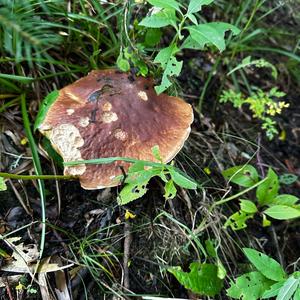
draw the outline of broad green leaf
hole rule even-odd
[[[160,63],[162,68],[164,69],[164,73],[163,73],[161,85],[155,87],[157,94],[159,94],[165,91],[172,84],[169,78],[173,76],[179,76],[180,73],[182,68],[183,63],[182,61],[180,62],[176,60],[175,54],[180,50],[176,47],[177,46],[173,44],[168,47],[161,49],[157,55],[154,60],[154,63]]]
[[[266,277],[271,280],[276,281],[280,281],[285,280],[286,276],[286,274],[281,266],[277,261],[262,253],[250,248],[243,248],[243,251],[249,260],[255,267],[258,271],[259,271]]]
[[[188,13],[195,13],[201,10],[203,5],[208,5],[214,1],[215,0],[190,0],[190,2],[188,8]]]
[[[245,200],[243,199],[241,200],[240,201],[240,208],[243,212],[248,213],[256,213],[257,211],[257,209],[256,204],[249,200]]]
[[[46,96],[41,105],[35,121],[34,128],[34,130],[38,129],[39,127],[42,123],[48,111],[51,106],[56,100],[59,95],[59,91],[58,90],[54,90]]]
[[[207,23],[193,26],[189,26],[185,28],[189,30],[192,39],[196,41],[202,47],[203,47],[207,44],[211,44],[215,46],[221,51],[225,50],[226,45],[225,44],[225,32],[229,30],[231,30],[234,36],[240,32],[238,28],[230,24],[221,22],[210,22],[212,23]]]
[[[117,59],[117,63],[116,61],[118,67],[121,71],[126,72],[130,70],[130,65],[128,61],[128,60],[123,57],[123,56],[121,52]]]
[[[146,194],[147,190],[146,185],[147,187],[148,181],[145,181],[145,182],[138,184],[126,184],[124,188],[121,191],[118,196],[118,201],[119,205],[124,205],[133,201],[141,197]]]
[[[177,191],[173,181],[172,179],[168,181],[165,185],[165,192],[164,197],[166,200],[169,199],[173,199],[176,195]]]
[[[228,218],[224,225],[224,228],[227,228],[229,225],[233,231],[234,229],[234,231],[243,229],[247,227],[246,221],[252,218],[253,218],[254,214],[250,214],[242,211],[239,211],[235,213]]]
[[[182,44],[180,48],[183,49],[188,49],[199,50],[203,50],[204,46],[203,44],[199,44],[199,43],[191,38],[191,36],[188,36]]]
[[[254,184],[258,182],[258,174],[256,170],[253,166],[249,165],[245,165],[243,166],[236,166],[223,171],[222,174],[225,179],[237,184],[243,187],[250,187],[254,185]]]
[[[159,176],[161,172],[161,169],[159,168],[149,168],[141,170],[133,172],[132,173],[132,169],[129,170],[127,176],[125,180],[125,183],[132,184],[140,184],[150,180],[151,178],[155,176]]]
[[[287,194],[283,194],[276,196],[274,199],[268,202],[268,205],[279,205],[292,206],[296,204],[299,200],[299,198],[293,195]]]
[[[298,287],[299,287],[300,279],[293,276],[291,276],[286,280],[284,284],[280,290],[276,299],[277,300],[287,300],[291,299]]]
[[[189,178],[181,174],[172,168],[169,169],[169,170],[171,177],[174,182],[175,183],[179,186],[186,189],[197,189],[197,183],[192,180]]]
[[[274,205],[264,211],[265,214],[275,219],[281,220],[285,220],[292,219],[300,217],[300,209],[299,209],[284,205]]]
[[[182,6],[181,4],[174,0],[146,0],[152,5],[161,8],[172,9],[176,9],[174,10],[180,11],[180,6]]]
[[[293,300],[300,300],[300,286],[299,286],[296,291],[294,296]]]
[[[8,189],[7,188],[5,181],[4,183],[4,178],[2,177],[0,177],[0,191],[4,191]]]
[[[146,32],[145,37],[144,45],[147,47],[153,47],[159,43],[162,35],[162,31],[158,28],[148,28]]]
[[[267,299],[272,297],[276,297],[278,294],[283,285],[284,285],[285,281],[280,281],[282,282],[278,282],[274,284],[267,290],[263,293],[262,298],[263,299]]]
[[[267,175],[267,180],[263,182],[263,183],[259,185],[256,191],[256,196],[258,200],[258,201],[261,205],[265,205],[273,201],[273,199],[277,196],[279,188],[279,183],[277,174],[270,168]]]
[[[169,272],[173,274],[180,283],[187,289],[191,290],[195,294],[211,296],[212,297],[218,294],[221,290],[223,286],[223,280],[217,277],[218,271],[218,266],[211,264],[203,264],[195,262],[190,264],[190,272],[183,272],[181,267],[173,267],[168,269]]]
[[[232,298],[236,299],[251,300],[256,300],[260,298],[264,293],[264,292],[270,288],[274,282],[270,280],[264,276],[259,272],[251,272],[241,276],[236,279],[235,283],[231,283],[230,289],[227,289],[227,295]]]
[[[293,174],[284,174],[279,177],[279,182],[283,184],[288,185],[292,184],[298,180],[298,176],[297,176]]]
[[[171,25],[175,27],[176,29],[177,16],[176,18],[175,10],[171,9],[165,9],[163,10],[144,18],[139,24],[139,25],[151,28],[159,28]]]

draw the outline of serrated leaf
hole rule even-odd
[[[241,199],[240,202],[240,208],[243,212],[248,213],[256,213],[257,211],[257,207],[256,207],[255,203],[251,202],[253,201]]]
[[[173,169],[169,169],[170,174],[173,181],[179,186],[186,189],[197,189],[197,183],[195,182],[191,179],[186,176],[185,176],[181,174],[175,170]]]
[[[264,292],[261,298],[263,299],[267,299],[272,297],[276,297],[278,294],[281,288],[284,284],[285,283],[283,280],[282,282],[278,282],[272,285],[269,289]]]
[[[286,220],[290,219],[299,218],[300,216],[300,209],[299,209],[284,205],[274,205],[264,211],[265,214],[275,219],[280,220]]]
[[[201,10],[203,5],[207,5],[211,4],[214,0],[190,0],[190,2],[188,8],[188,13],[195,13]]]
[[[176,60],[175,54],[180,50],[176,47],[177,46],[173,44],[168,47],[161,49],[157,55],[154,60],[154,63],[160,63],[162,68],[164,69],[164,73],[163,73],[161,85],[155,87],[157,94],[159,94],[165,91],[172,84],[169,78],[173,76],[179,76],[180,73],[182,68],[183,63],[182,61],[180,62]]]
[[[251,272],[241,276],[236,279],[235,283],[231,283],[230,289],[227,289],[227,295],[235,299],[251,300],[255,300],[260,298],[266,290],[268,290],[274,282],[270,280],[264,276],[259,272]]]
[[[188,36],[184,41],[181,46],[180,48],[183,49],[188,49],[199,50],[203,50],[204,46],[204,45],[199,44],[199,43],[191,38],[191,36]]]
[[[286,276],[286,274],[281,266],[277,261],[266,255],[253,249],[249,248],[243,248],[243,251],[250,262],[254,265],[256,269],[262,273],[263,275],[271,280],[276,281],[280,281],[285,280]]]
[[[253,218],[254,214],[250,214],[242,211],[239,211],[235,213],[228,218],[224,225],[224,228],[226,228],[229,226],[230,226],[232,230],[237,231],[235,230],[240,230],[246,228],[247,226],[246,221],[252,218]]]
[[[256,191],[256,196],[258,200],[258,202],[262,205],[268,204],[269,202],[272,203],[272,200],[277,196],[279,188],[279,183],[277,174],[270,168],[267,175],[267,180],[263,182],[263,183],[259,185]]]
[[[225,179],[237,184],[243,187],[250,187],[254,185],[254,184],[258,182],[258,174],[256,170],[253,166],[249,165],[246,165],[242,166],[237,166],[227,169],[222,172],[222,174]]]
[[[177,267],[169,268],[168,271],[173,274],[180,283],[187,289],[191,290],[195,294],[211,296],[212,297],[218,294],[221,290],[223,286],[223,280],[217,277],[218,271],[218,266],[211,264],[203,264],[195,262],[190,264],[190,272],[183,272],[181,267]]]
[[[291,299],[298,287],[300,282],[300,279],[293,276],[291,276],[286,280],[284,284],[280,290],[276,299],[277,300],[287,300]]]
[[[175,10],[171,9],[165,9],[163,10],[144,18],[139,24],[139,25],[151,28],[159,28],[171,25],[175,27],[176,27],[177,18],[175,12]]]
[[[165,185],[165,192],[164,197],[166,200],[169,199],[173,199],[176,195],[177,194],[177,190],[172,179],[168,181]]]
[[[34,126],[34,130],[38,129],[42,123],[48,111],[51,106],[56,100],[59,95],[59,91],[58,90],[54,90],[46,96],[41,105],[35,121]]]
[[[0,191],[4,191],[7,190],[7,187],[3,177],[0,177]]]
[[[229,30],[231,30],[234,36],[240,32],[238,28],[233,25],[227,23],[221,22],[210,22],[212,23],[207,23],[194,26],[189,26],[185,28],[189,30],[192,39],[196,41],[202,48],[207,44],[211,44],[215,46],[221,51],[225,50],[226,45],[225,44],[225,32]]]
[[[180,8],[181,4],[174,0],[146,0],[152,5],[161,8],[174,9],[178,11],[180,11]]]

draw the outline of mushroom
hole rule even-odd
[[[157,95],[153,88],[153,79],[140,77],[135,78],[129,73],[122,73],[114,69],[92,71],[86,76],[60,90],[44,116],[39,121],[37,128],[50,140],[53,147],[62,157],[65,162],[111,157],[128,157],[142,160],[155,161],[151,150],[155,144],[159,146],[162,161],[166,163],[172,160],[182,147],[190,132],[190,126],[193,121],[193,112],[191,106],[181,99],[163,94]],[[66,166],[63,174],[78,176],[82,187],[86,189],[98,189],[120,185],[121,165],[125,173],[131,164],[118,161],[110,164],[96,165],[81,164],[74,166]]]

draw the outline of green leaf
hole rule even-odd
[[[250,214],[242,211],[239,211],[235,213],[228,218],[224,225],[224,228],[227,228],[229,225],[233,231],[234,229],[234,231],[243,229],[247,227],[246,221],[252,218],[253,218],[254,214]]]
[[[292,219],[300,217],[300,209],[297,209],[289,206],[283,205],[274,205],[264,211],[265,214],[275,219],[280,220],[285,220]]]
[[[201,10],[203,5],[208,5],[214,1],[215,0],[190,0],[190,2],[188,8],[188,13],[195,13]]]
[[[235,299],[251,300],[255,300],[260,298],[264,293],[264,292],[270,288],[274,282],[270,280],[264,276],[259,272],[251,272],[241,276],[236,279],[235,283],[231,283],[230,289],[227,289],[227,295]]]
[[[161,30],[158,28],[150,28],[146,30],[144,45],[147,47],[153,47],[159,43],[161,38],[162,34]]]
[[[203,264],[196,262],[190,264],[190,272],[188,273],[182,271],[181,267],[173,267],[168,269],[169,272],[173,274],[180,283],[187,289],[191,290],[195,294],[211,296],[212,297],[218,294],[221,290],[223,286],[223,280],[217,277],[218,271],[218,266],[211,264]]]
[[[127,59],[124,58],[122,53],[121,52],[117,59],[117,63],[116,61],[118,67],[121,71],[126,72],[130,70],[130,65]]]
[[[163,10],[144,18],[139,24],[139,25],[151,28],[159,28],[171,25],[176,28],[177,16],[176,18],[175,10],[171,9],[165,9]]]
[[[167,201],[167,199],[172,199],[176,196],[177,192],[176,188],[172,179],[168,181],[165,185],[165,192],[164,197]]]
[[[300,300],[300,287],[298,287],[295,293],[293,300]]]
[[[175,44],[173,44],[168,47],[161,49],[157,55],[154,60],[154,63],[160,63],[162,68],[164,69],[161,85],[155,87],[157,94],[159,94],[165,91],[172,84],[169,78],[175,75],[175,76],[179,76],[180,73],[182,68],[183,62],[181,61],[182,62],[177,61],[175,56],[174,56],[179,50]]]
[[[287,194],[282,194],[275,197],[275,198],[268,203],[268,205],[274,205],[272,204],[279,205],[292,206],[296,204],[298,202],[299,198],[293,195]]]
[[[138,184],[127,184],[120,192],[117,200],[119,205],[123,205],[128,204],[128,203],[140,198],[144,195],[146,194],[147,190],[146,185],[147,187],[148,181],[145,181],[145,182]]]
[[[217,258],[217,254],[214,244],[215,243],[211,240],[209,239],[205,241],[205,248],[209,256],[214,257],[212,258]]]
[[[174,0],[146,0],[152,5],[161,8],[174,9],[178,11],[180,11],[180,6],[182,6],[181,4]]]
[[[288,185],[292,184],[298,180],[298,176],[297,176],[293,174],[284,174],[279,177],[279,182],[283,184]]]
[[[256,191],[256,196],[258,200],[258,202],[262,205],[268,204],[270,202],[277,196],[279,188],[279,184],[278,177],[274,171],[270,168],[267,175],[267,180],[263,182],[263,183],[259,185]]]
[[[38,129],[46,116],[47,113],[52,104],[54,103],[59,95],[59,91],[58,90],[54,90],[46,96],[41,105],[35,121],[34,128],[34,130]]]
[[[4,191],[7,190],[7,187],[3,177],[0,177],[0,191]]]
[[[298,287],[300,282],[300,279],[293,276],[291,276],[286,280],[284,284],[280,290],[276,299],[277,300],[287,300],[291,299]]]
[[[197,183],[192,180],[186,176],[183,175],[172,168],[169,168],[169,170],[171,177],[174,182],[175,183],[179,186],[186,189],[197,189]]]
[[[191,38],[191,36],[188,36],[182,44],[180,48],[181,49],[188,49],[199,50],[203,50],[204,46],[205,45],[200,44],[196,41]]]
[[[269,289],[264,292],[261,298],[264,299],[265,299],[277,296],[281,288],[284,284],[286,282],[282,281],[280,282],[278,282],[272,285]]]
[[[160,154],[159,147],[158,145],[154,145],[156,146],[152,147],[152,153],[154,157],[157,161],[162,162],[162,159]]]
[[[211,44],[215,46],[221,51],[225,50],[226,45],[225,44],[225,32],[229,30],[231,30],[234,36],[240,32],[238,28],[230,24],[221,22],[212,22],[210,23],[202,24],[194,26],[189,26],[185,28],[189,30],[192,39],[196,41],[202,48],[207,44]]]
[[[222,174],[225,179],[237,184],[243,187],[250,187],[254,185],[254,184],[258,182],[258,174],[256,170],[253,166],[249,165],[245,165],[243,166],[236,166],[223,171]]]
[[[286,276],[286,274],[281,266],[277,261],[262,253],[250,248],[243,248],[243,251],[249,260],[255,267],[258,271],[259,271],[266,277],[274,281],[280,281],[285,280]]]
[[[198,23],[197,19],[194,14],[190,13],[188,13],[187,16],[193,24],[198,25]]]
[[[245,200],[243,199],[241,200],[240,201],[240,208],[243,212],[248,213],[256,213],[257,211],[257,209],[256,204],[249,200]]]

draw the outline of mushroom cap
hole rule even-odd
[[[86,76],[60,90],[57,97],[48,109],[44,118],[39,124],[38,129],[48,137],[53,147],[62,157],[65,162],[110,157],[128,157],[142,160],[155,161],[151,148],[158,144],[161,157],[164,163],[171,161],[182,147],[190,132],[190,126],[193,121],[193,114],[192,107],[180,98],[169,96],[165,94],[157,95],[153,87],[153,79],[140,77],[134,78],[130,73],[122,73],[114,69],[93,71]],[[122,174],[122,168],[126,172],[131,164],[122,161],[118,161],[110,164],[95,165],[85,164],[65,167],[64,174],[78,176],[82,187],[86,189],[98,189],[120,185],[118,176]]]

